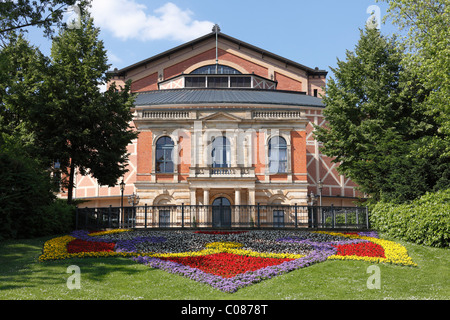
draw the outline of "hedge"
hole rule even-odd
[[[449,247],[450,239],[450,188],[433,193],[428,193],[420,198],[409,203],[399,205],[384,201],[382,201],[373,206],[370,211],[370,218],[371,227],[381,233],[407,241],[419,244],[436,247]]]

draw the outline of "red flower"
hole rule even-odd
[[[109,252],[114,250],[115,243],[95,242],[82,240],[80,239],[75,239],[67,244],[67,252],[69,253],[92,252],[98,252],[105,251]]]
[[[294,260],[292,259],[265,258],[257,257],[250,257],[227,253],[219,253],[210,255],[190,257],[179,257],[159,258],[163,260],[168,260],[186,265],[193,268],[197,268],[205,272],[224,277],[229,278],[236,276],[237,274],[244,273],[248,271],[254,271],[269,266],[277,265],[287,261]]]
[[[371,242],[364,242],[360,243],[357,243],[341,245],[334,245],[334,247],[338,249],[336,255],[345,256],[354,255],[364,257],[378,257],[385,258],[384,250],[382,246]]]

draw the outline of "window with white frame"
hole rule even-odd
[[[158,139],[156,143],[156,173],[173,173],[174,171],[173,153],[174,147],[174,142],[169,136],[165,136]]]
[[[269,173],[273,174],[280,173],[287,173],[287,144],[285,139],[281,136],[272,137],[269,141],[268,151],[269,169]]]
[[[212,167],[219,168],[230,167],[231,161],[231,149],[229,140],[225,136],[215,137],[212,143],[212,149],[211,153],[212,161]]]

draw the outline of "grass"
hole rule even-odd
[[[368,289],[366,284],[370,275],[367,270],[371,263],[359,261],[328,261],[295,271],[239,290],[232,294],[223,293],[204,284],[138,264],[126,258],[92,258],[37,262],[44,242],[52,237],[0,242],[0,300],[58,300],[147,300],[151,299],[166,300],[236,300],[375,300],[391,299],[396,300],[426,300],[431,299],[446,300],[450,299],[450,249],[431,248],[391,239],[404,245],[418,267],[407,267],[380,263],[381,289]],[[78,265],[81,271],[81,288],[72,290],[67,287],[67,279],[72,275],[66,271],[70,265]]]

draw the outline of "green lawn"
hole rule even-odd
[[[223,293],[204,284],[138,264],[126,258],[93,258],[38,262],[44,242],[52,237],[36,239],[0,242],[0,299],[31,299],[35,300],[58,299],[70,300],[75,299],[91,300],[95,299],[112,300],[157,299],[171,300],[196,299],[207,300],[211,299],[272,300],[293,299],[297,300],[338,299],[350,300],[357,299],[435,299],[446,300],[450,299],[450,250],[425,247],[396,240],[407,248],[410,256],[419,267],[408,267],[384,264],[379,265],[381,273],[381,289],[368,289],[366,284],[369,276],[367,269],[372,263],[357,261],[328,261],[295,271],[239,290],[232,294]],[[71,265],[78,265],[81,271],[81,289],[68,290],[66,283],[70,275],[66,269]]]

